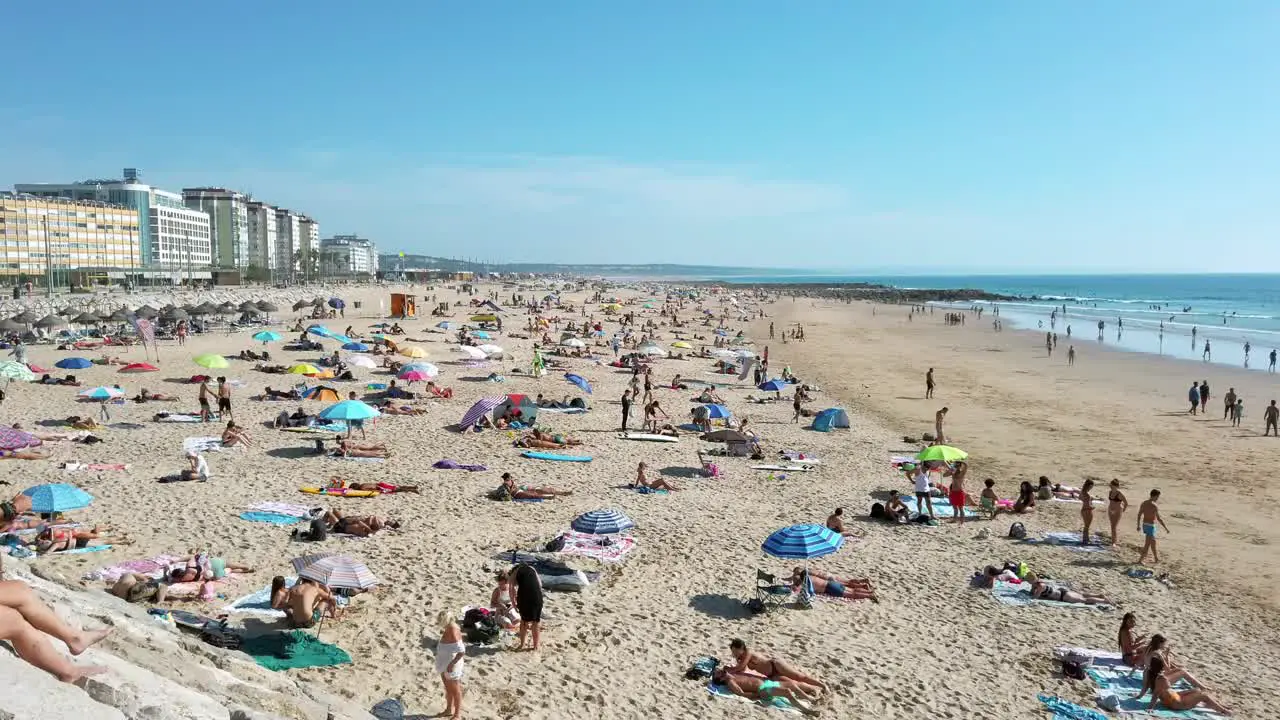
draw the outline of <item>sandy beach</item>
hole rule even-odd
[[[216,372],[245,383],[234,390],[235,416],[256,445],[209,454],[211,482],[158,484],[156,479],[184,467],[183,438],[219,434],[221,425],[152,423],[155,411],[196,411],[195,355],[262,348],[245,333],[196,335],[183,348],[163,340],[158,373],[120,376],[110,365],[75,372],[86,387],[119,382],[130,397],[143,388],[180,396],[182,402],[111,405],[112,420],[143,427],[102,431],[101,445],[48,444],[50,460],[0,462],[9,493],[43,482],[76,482],[97,497],[77,518],[126,531],[135,544],[96,554],[39,559],[66,577],[122,560],[204,548],[258,570],[226,591],[229,600],[262,587],[297,555],[323,550],[362,559],[382,582],[322,635],[352,654],[353,665],[296,672],[367,706],[385,697],[401,697],[412,713],[434,713],[444,706],[433,663],[435,613],[488,602],[497,553],[551,538],[589,509],[619,508],[635,521],[638,547],[621,563],[571,562],[601,577],[582,593],[549,593],[541,651],[468,650],[466,718],[738,718],[779,712],[712,695],[683,673],[699,655],[728,656],[728,642],[737,637],[818,677],[833,689],[822,716],[1004,718],[1038,714],[1037,692],[1055,693],[1092,707],[1092,685],[1055,678],[1049,650],[1064,645],[1114,650],[1121,611],[1006,606],[967,584],[975,568],[1022,559],[1050,576],[1106,594],[1137,614],[1142,630],[1169,635],[1178,657],[1242,717],[1269,717],[1280,680],[1280,623],[1275,620],[1279,491],[1269,479],[1280,441],[1259,436],[1272,376],[1078,345],[1076,366],[1067,368],[1064,348],[1047,360],[1037,332],[992,332],[989,322],[945,327],[939,314],[908,321],[906,308],[784,299],[761,307],[769,315],[746,328],[775,374],[784,366],[821,389],[810,408],[846,407],[852,429],[819,434],[791,421],[791,403],[750,404],[751,387],[720,390],[735,416],[747,415],[769,454],[792,448],[823,458],[820,470],[771,478],[744,458],[722,459],[724,478],[697,478],[697,449],[712,447],[688,432],[675,444],[619,440],[619,401],[631,372],[576,357],[538,379],[511,372],[529,366],[533,340],[510,338],[527,320],[523,310],[511,310],[494,341],[514,356],[480,368],[455,364],[451,334],[427,332],[441,319],[423,315],[401,323],[443,372],[437,383],[454,388],[454,398],[429,402],[425,416],[380,418],[368,425],[368,440],[387,444],[393,456],[382,464],[337,460],[309,455],[311,438],[266,427],[281,409],[319,411],[324,402],[253,402],[266,384],[281,389],[295,377],[257,373],[247,361]],[[913,450],[901,437],[931,431],[934,411],[946,404],[948,438],[971,454],[970,488],[994,477],[1002,498],[1016,495],[1017,482],[1043,475],[1076,487],[1088,476],[1120,479],[1131,505],[1115,552],[1077,553],[1061,548],[1015,545],[1004,538],[1010,520],[924,527],[862,522],[877,490],[910,488],[887,464],[891,452]],[[784,575],[794,563],[763,556],[760,543],[781,526],[823,520],[839,505],[862,536],[812,566],[837,575],[870,578],[881,602],[827,602],[752,616],[742,604],[752,596],[757,568]],[[522,459],[504,430],[462,435],[447,429],[479,398],[507,393],[583,396],[562,373],[579,373],[594,385],[588,414],[541,416],[539,424],[581,439],[590,464]],[[331,538],[319,544],[292,543],[287,527],[244,522],[238,515],[259,500],[312,504],[399,519],[405,526],[364,539]],[[76,403],[75,389],[12,383],[0,413],[5,424],[96,413],[98,406]],[[1173,586],[1125,577],[1137,558],[1136,506],[1154,486],[1164,491],[1160,570],[1171,573]],[[710,361],[664,359],[657,363],[655,396],[675,423],[688,421],[693,391],[666,388],[674,374],[715,382]],[[315,498],[298,490],[336,475],[352,480],[419,485],[422,492],[363,499]],[[540,503],[495,502],[485,497],[507,470],[522,483],[572,489],[572,496]],[[366,288],[342,295],[365,305],[327,326],[367,334],[391,288]],[[1036,513],[1018,518],[1031,532],[1079,529],[1078,505],[1042,502]],[[682,491],[644,495],[625,488],[641,460]],[[1183,400],[1191,381],[1204,379],[1215,388],[1208,417],[1189,417]],[[1248,416],[1239,431],[1220,420],[1222,394],[1230,385],[1247,398]],[[128,471],[65,473],[60,462],[129,463]],[[357,382],[333,383],[342,394],[394,376],[357,368]],[[769,341],[769,322],[779,330],[803,323],[806,342]],[[45,367],[68,355],[96,356],[31,346],[30,360]],[[443,458],[488,466],[484,472],[432,469]],[[283,352],[269,345],[276,362],[316,361],[319,352]],[[939,384],[936,399],[924,401],[924,372],[932,366]],[[451,303],[467,297],[440,286],[426,292]],[[617,328],[593,303],[585,306],[610,334]],[[107,349],[127,360],[143,360],[143,349]],[[188,606],[216,612],[226,600]],[[582,308],[586,292],[561,297]],[[515,289],[486,286],[508,299]]]

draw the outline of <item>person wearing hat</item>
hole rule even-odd
[[[206,459],[203,455],[194,450],[190,450],[185,454],[190,464],[190,468],[182,470],[182,480],[197,480],[201,482],[209,481],[210,475],[210,469]]]

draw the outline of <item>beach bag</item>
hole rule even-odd
[[[1060,659],[1062,667],[1062,674],[1066,677],[1077,680],[1083,680],[1087,678],[1086,669],[1092,665],[1093,658],[1079,653],[1071,652]]]
[[[889,520],[885,507],[883,503],[875,503],[871,506],[870,513],[870,518],[877,520]]]
[[[563,550],[566,540],[564,536],[560,535],[548,542],[544,548],[546,552],[559,552]]]
[[[1025,527],[1022,522],[1015,522],[1010,527],[1008,535],[1009,539],[1015,539],[1020,540],[1025,539],[1027,535]]]

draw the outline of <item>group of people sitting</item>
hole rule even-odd
[[[1151,699],[1148,710],[1156,710],[1159,706],[1174,712],[1192,710],[1202,707],[1229,716],[1231,711],[1207,693],[1206,686],[1175,661],[1165,636],[1157,633],[1147,637],[1138,635],[1135,630],[1137,622],[1136,615],[1128,611],[1123,617],[1118,633],[1118,642],[1124,663],[1134,669],[1143,671],[1143,685],[1134,698],[1140,698],[1151,692]],[[1187,690],[1175,689],[1181,681],[1193,689]]]

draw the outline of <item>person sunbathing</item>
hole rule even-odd
[[[222,434],[222,444],[226,447],[233,447],[238,445],[249,446],[253,445],[251,439],[243,428],[239,426],[233,421],[228,421],[227,425]]]
[[[336,476],[328,478],[327,488],[341,488],[365,491],[376,491],[384,494],[407,493],[421,494],[418,486],[400,485],[387,483],[351,482]]]
[[[106,544],[131,544],[126,536],[110,536],[102,534],[99,530],[99,526],[95,526],[88,530],[73,528],[46,528],[35,538],[35,548],[40,554],[87,548],[92,540],[102,540]]]
[[[368,537],[385,528],[397,529],[401,526],[399,522],[388,519],[384,520],[375,516],[344,516],[337,510],[329,510],[323,517],[324,522],[329,526],[332,532],[360,537]]]
[[[560,490],[555,488],[545,487],[517,486],[513,476],[508,472],[504,472],[502,476],[502,483],[493,495],[499,500],[554,499],[555,497],[572,495],[572,491]]]
[[[25,529],[36,526],[40,523],[40,519],[30,516],[33,511],[32,501],[29,496],[20,493],[7,501],[0,501],[0,531],[9,532],[19,529]]]
[[[152,401],[179,401],[178,397],[161,393],[153,393],[144,387],[138,395],[133,398],[134,402],[141,403]]]
[[[740,674],[750,671],[772,680],[789,679],[803,686],[807,690],[811,687],[819,691],[826,691],[827,687],[824,683],[798,670],[785,661],[752,651],[742,639],[735,639],[730,642],[730,651],[736,663],[727,670],[732,674]]]
[[[671,437],[680,437],[678,430],[675,426],[669,423],[667,423],[662,425],[658,432],[655,434]]]
[[[73,435],[67,433],[42,431],[38,430],[28,430],[20,423],[13,423],[12,428],[29,434],[43,441],[48,442],[66,441],[76,439]]]
[[[769,702],[776,698],[781,698],[786,700],[801,713],[816,717],[819,713],[803,704],[801,700],[813,700],[800,684],[788,678],[770,679],[749,674],[734,674],[721,667],[713,673],[713,681],[729,690],[732,694],[758,702]]]
[[[65,643],[71,655],[78,656],[113,632],[109,627],[94,631],[74,630],[60,619],[58,615],[40,600],[26,583],[18,581],[0,581],[0,639],[10,643],[21,659],[67,683],[75,682],[85,677],[105,672],[107,668],[99,666],[76,666],[46,640],[47,635]]]
[[[696,398],[696,402],[711,404],[723,404],[723,400],[714,391],[714,385],[709,388],[703,390]]]
[[[104,354],[97,359],[93,361],[95,364],[102,365],[124,365],[129,362],[117,356],[107,355]]]
[[[277,364],[270,365],[259,363],[253,368],[257,371],[269,374],[284,374],[287,368],[285,366]]]
[[[1231,715],[1231,711],[1202,690],[1176,691],[1172,688],[1177,680],[1182,678],[1177,674],[1169,672],[1164,659],[1155,654],[1149,660],[1144,675],[1142,689],[1134,696],[1136,700],[1151,692],[1151,700],[1147,710],[1155,710],[1159,704],[1174,712],[1191,710],[1203,706],[1224,715]]]
[[[192,551],[188,557],[171,567],[166,577],[171,582],[206,582],[220,579],[232,572],[246,574],[254,572],[254,568],[217,557],[213,557],[207,552]]]
[[[391,400],[386,400],[379,406],[379,410],[385,414],[390,415],[413,416],[427,414],[427,409],[415,407],[411,405],[397,405]]]
[[[559,433],[548,433],[535,428],[530,431],[532,436],[540,440],[553,442],[563,446],[572,446],[583,445],[582,441],[570,437]]]
[[[300,578],[289,591],[285,603],[286,618],[291,627],[301,629],[313,627],[325,616],[336,619],[338,614],[336,598],[328,588],[308,578]]]
[[[831,597],[853,599],[869,599],[878,602],[874,589],[868,579],[847,578],[842,580],[828,574],[815,570],[806,571],[799,567],[794,567],[791,579],[792,586],[798,592],[803,591],[806,573],[815,594],[824,594]]]
[[[384,444],[376,444],[372,445],[364,444],[357,444],[341,437],[336,437],[335,441],[337,445],[337,455],[344,457],[355,457],[388,458],[391,454]]]
[[[664,479],[660,477],[652,480],[648,479],[646,474],[647,464],[644,462],[639,462],[637,469],[637,475],[631,486],[637,489],[679,491],[680,489],[670,484]]]
[[[1094,605],[1103,604],[1115,604],[1104,596],[1073,591],[1063,586],[1054,586],[1037,579],[1032,583],[1031,598],[1065,603]]]
[[[440,388],[432,381],[428,381],[426,387],[427,391],[430,392],[433,397],[444,399],[448,399],[453,397],[453,390],[451,387],[447,388]]]
[[[131,603],[148,602],[162,603],[166,599],[167,587],[164,583],[147,575],[135,573],[125,573],[106,591]]]
[[[263,399],[268,400],[297,400],[301,399],[300,393],[295,389],[291,389],[287,391],[278,391],[267,385],[264,389]]]
[[[47,459],[51,456],[47,450],[36,450],[28,448],[17,450],[0,450],[0,459],[39,460]]]

